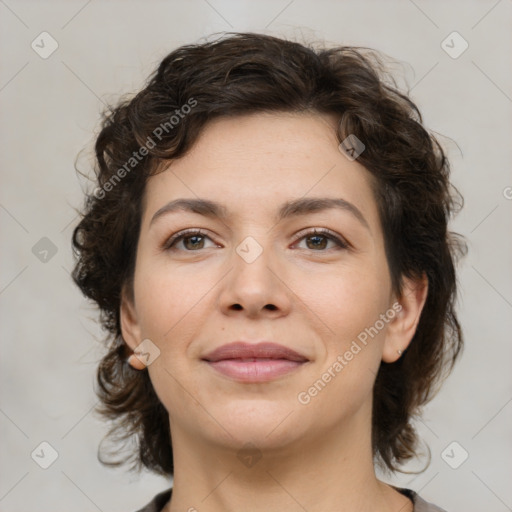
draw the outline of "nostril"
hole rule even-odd
[[[244,308],[239,304],[233,304],[231,307],[232,309],[237,310],[241,310]],[[265,307],[266,309],[271,310],[277,310],[277,308],[275,305],[271,304],[267,304]]]

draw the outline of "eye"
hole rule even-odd
[[[326,228],[322,228],[318,229],[316,228],[305,233],[304,232],[298,233],[296,240],[300,241],[305,240],[307,245],[306,249],[311,249],[318,252],[324,252],[325,249],[329,249],[327,246],[330,241],[336,246],[333,248],[344,249],[348,249],[349,245],[345,240]]]
[[[314,250],[316,252],[324,252],[329,249],[335,248],[342,249],[348,249],[349,245],[345,240],[326,228],[314,229],[309,231],[299,233],[296,237],[295,241],[301,241],[305,240],[307,245],[306,249]],[[205,232],[198,229],[190,229],[176,233],[172,236],[163,244],[162,249],[167,250],[183,250],[187,252],[194,252],[205,248],[205,239],[213,243],[212,247],[218,247]],[[328,247],[329,242],[333,243],[334,247]],[[178,246],[181,242],[182,246]]]
[[[184,250],[188,252],[192,252],[200,249],[204,249],[204,243],[206,239],[211,240],[203,231],[196,229],[191,229],[179,232],[169,238],[164,244],[162,248],[165,250]],[[182,247],[178,247],[181,242],[183,242]]]

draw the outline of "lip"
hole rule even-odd
[[[224,345],[212,351],[202,358],[209,366],[225,376],[243,382],[265,382],[291,373],[308,361],[306,357],[287,347],[271,342],[250,343],[238,341]]]

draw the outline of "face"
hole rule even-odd
[[[121,311],[123,336],[132,349],[147,338],[161,351],[148,368],[153,387],[169,413],[173,436],[189,436],[214,444],[239,447],[250,441],[258,447],[281,446],[359,424],[370,425],[373,382],[381,361],[393,362],[412,336],[419,311],[397,302],[393,294],[378,212],[368,171],[355,161],[350,161],[338,148],[335,119],[319,115],[263,113],[210,122],[191,151],[148,180],[135,269],[133,302],[125,299]],[[171,203],[179,199],[210,201],[218,206],[216,213],[211,207],[173,208]],[[238,340],[249,345],[224,348],[215,354],[215,350]],[[260,352],[249,351],[262,341],[282,346],[259,345]]]

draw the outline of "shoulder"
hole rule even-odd
[[[427,502],[419,496],[416,492],[409,489],[397,488],[397,490],[412,500],[414,504],[414,512],[446,512],[445,510],[433,504]]]
[[[136,512],[160,512],[170,499],[172,491],[172,488],[158,494],[145,506]]]
[[[427,502],[423,499],[415,492],[409,489],[396,489],[400,492],[410,498],[414,504],[414,512],[446,512],[445,510],[438,507],[437,506]],[[144,507],[136,512],[160,512],[169,500],[172,493],[172,488],[158,494]]]

